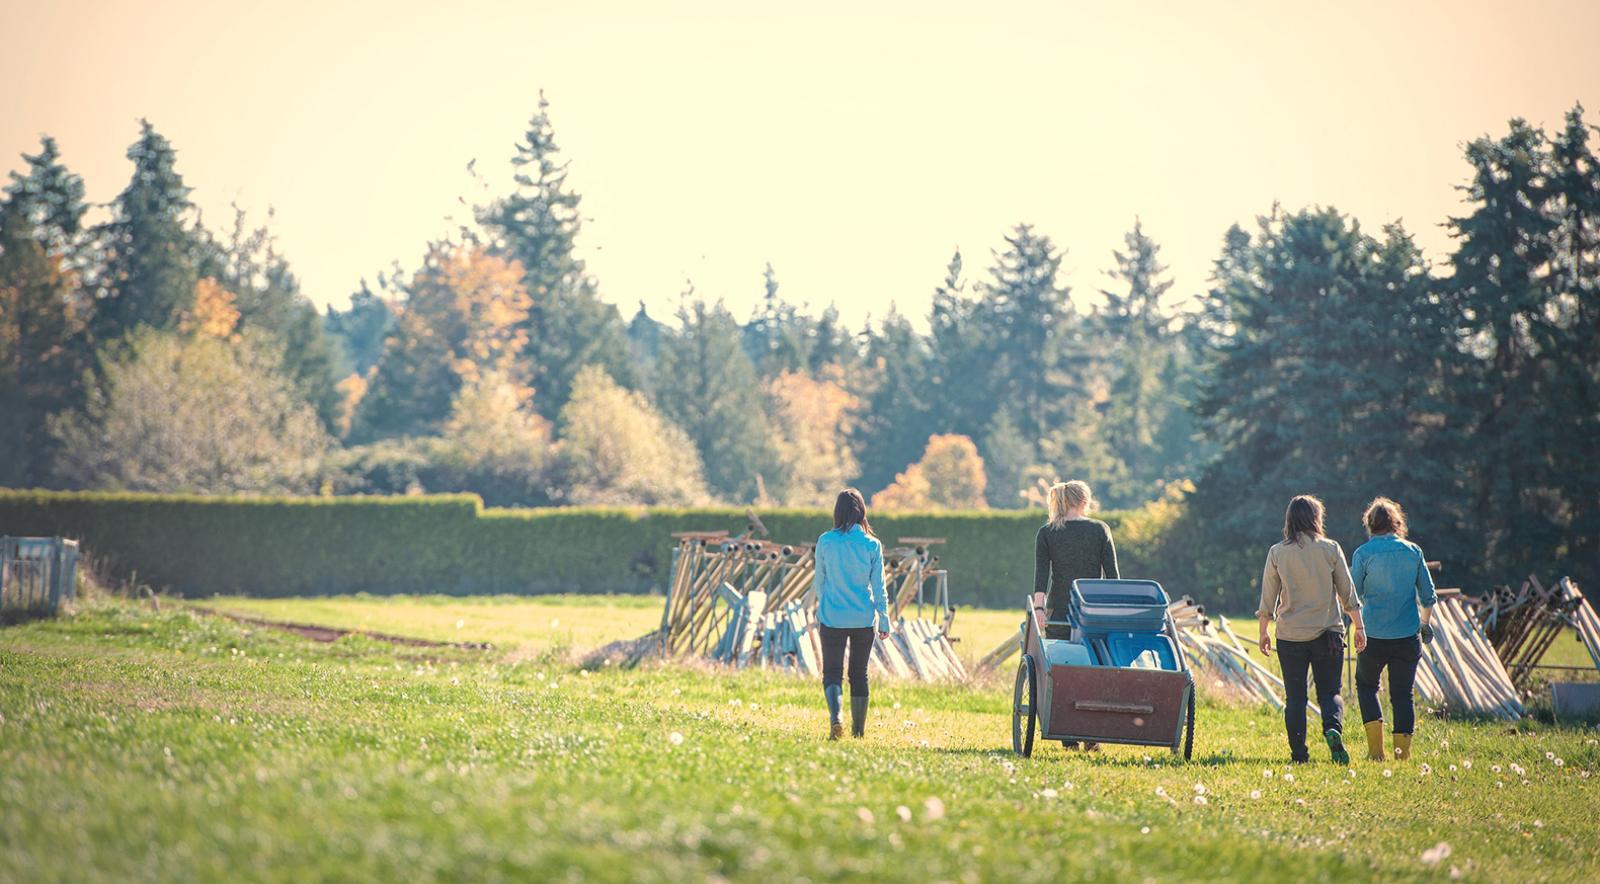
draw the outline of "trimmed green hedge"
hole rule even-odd
[[[737,534],[745,525],[744,509],[590,508],[486,509],[475,495],[303,498],[243,498],[0,490],[0,535],[73,537],[115,574],[187,595],[232,594],[276,596],[352,593],[588,593],[660,591],[666,584],[675,531],[727,529]],[[1032,588],[1034,535],[1043,515],[1036,511],[881,513],[872,518],[879,535],[891,546],[899,536],[948,537],[936,551],[950,575],[951,598],[959,605],[1016,607]],[[1124,575],[1144,576],[1152,565],[1150,518],[1143,512],[1102,514],[1117,533]],[[760,515],[775,541],[811,541],[831,524],[823,510],[761,510]]]

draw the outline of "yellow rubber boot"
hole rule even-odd
[[[1384,723],[1381,719],[1376,721],[1367,722],[1364,724],[1367,742],[1368,754],[1368,759],[1378,761],[1385,760],[1384,747],[1384,735],[1383,731]]]
[[[1411,752],[1412,734],[1399,734],[1397,733],[1393,735],[1393,749],[1394,759],[1398,761],[1408,761],[1411,757]]]

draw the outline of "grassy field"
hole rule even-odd
[[[608,642],[636,638],[659,627],[663,601],[658,597],[621,595],[511,596],[350,596],[301,598],[214,597],[194,602],[200,608],[270,620],[411,636],[446,642],[487,642],[499,649],[538,653],[597,647]],[[953,632],[960,640],[954,647],[967,662],[977,660],[1015,632],[1022,618],[1020,610],[1014,612],[964,608],[957,611]]]
[[[1008,697],[1002,690],[878,684],[866,741],[827,744],[816,686],[776,674],[679,668],[578,672],[562,649],[602,630],[585,617],[659,616],[635,602],[550,603],[545,634],[504,616],[505,602],[410,600],[408,616],[371,621],[381,631],[465,639],[464,610],[480,609],[483,634],[502,638],[492,651],[404,647],[353,636],[324,644],[167,605],[161,612],[112,602],[87,607],[75,617],[0,629],[0,881],[277,879],[284,880],[796,880],[953,880],[1314,878],[1593,880],[1600,876],[1600,840],[1593,837],[1600,753],[1594,728],[1422,721],[1415,762],[1286,767],[1279,719],[1268,711],[1201,705],[1194,763],[1123,747],[1085,755],[1046,745],[1028,761],[1010,755]],[[282,619],[305,620],[315,610],[287,608]]]

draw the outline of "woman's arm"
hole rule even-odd
[[[890,618],[887,608],[887,601],[881,545],[874,544],[869,571],[869,594],[877,615],[877,626],[879,638],[886,638],[890,627]]]
[[[1429,625],[1433,608],[1437,602],[1437,594],[1435,585],[1426,565],[1425,557],[1418,548],[1417,575],[1415,581],[1415,586],[1417,598],[1420,605],[1419,613],[1421,625]]]
[[[1352,644],[1358,652],[1366,647],[1366,639],[1364,625],[1361,613],[1361,603],[1355,592],[1350,569],[1346,563],[1341,547],[1335,542],[1333,548],[1333,581],[1336,594],[1345,614],[1351,618],[1353,631]]]
[[[1041,527],[1036,535],[1036,563],[1034,585],[1034,594],[1047,593],[1051,564],[1045,528]]]
[[[1112,579],[1120,579],[1120,574],[1115,545],[1111,531],[1108,526],[1104,528],[1104,537],[1102,549],[1102,568],[1105,577]]]
[[[1271,655],[1272,645],[1269,635],[1269,623],[1273,618],[1282,590],[1282,582],[1274,564],[1272,551],[1269,550],[1262,578],[1260,603],[1257,611],[1259,626],[1258,646],[1264,655]]]

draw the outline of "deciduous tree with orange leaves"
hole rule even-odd
[[[937,434],[930,437],[921,459],[899,474],[893,483],[873,497],[872,504],[875,508],[904,510],[921,509],[987,509],[984,495],[986,484],[983,461],[974,442],[967,436],[956,434]]]

